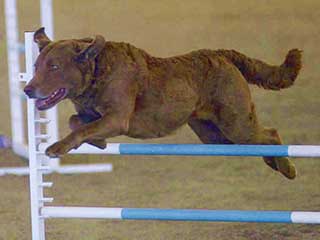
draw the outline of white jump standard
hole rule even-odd
[[[48,206],[54,198],[44,196],[44,188],[52,186],[52,182],[43,182],[43,175],[53,170],[49,164],[50,160],[44,153],[45,149],[48,145],[46,141],[49,134],[40,132],[40,125],[50,123],[50,115],[45,119],[39,118],[40,114],[36,108],[34,99],[27,99],[28,115],[28,140],[30,179],[30,189],[32,228],[32,240],[45,240],[45,220],[51,218],[85,218],[131,220],[158,220],[175,221],[250,222],[291,223],[320,224],[320,212],[286,211],[243,211],[239,210],[171,209],[124,208],[89,207]],[[70,152],[72,154],[107,154],[130,155],[191,155],[214,156],[263,156],[320,157],[320,146],[251,145],[218,145],[196,144],[138,144],[114,143],[108,144],[106,149],[102,150],[86,144],[84,144],[77,149]],[[26,43],[26,61],[28,65],[27,72],[24,76],[27,81],[30,80],[33,74],[32,66],[33,61],[36,56],[37,47],[33,43],[33,32],[25,33]]]

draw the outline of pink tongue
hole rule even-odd
[[[60,88],[62,89],[57,90],[48,97],[44,99],[37,99],[36,102],[36,107],[40,110],[45,110],[49,108],[50,108],[56,104],[65,97],[66,93],[65,89],[64,88]]]

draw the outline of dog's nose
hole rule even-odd
[[[28,86],[28,84],[24,89],[25,94],[30,98],[35,98],[35,90],[32,86]]]

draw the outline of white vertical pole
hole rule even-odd
[[[51,40],[55,39],[54,38],[54,28],[52,4],[52,0],[41,0],[40,4],[41,14],[40,12],[41,18],[41,25],[46,28],[45,29],[46,33]],[[47,143],[52,144],[58,141],[59,137],[58,132],[58,111],[56,106],[47,111],[46,114],[47,114],[47,118],[51,120],[49,124],[47,124],[47,130],[49,136],[50,134],[50,140],[49,138]],[[50,166],[53,168],[58,168],[60,164],[59,158],[54,158],[56,159],[50,159]]]
[[[6,29],[7,45],[8,67],[8,72],[10,92],[9,97],[10,95],[11,122],[12,145],[13,151],[22,156],[27,157],[27,150],[25,144],[24,122],[23,113],[22,101],[23,101],[21,94],[22,94],[18,77],[20,72],[19,49],[19,39],[17,17],[17,11],[16,0],[5,0],[5,11]]]
[[[40,4],[41,11],[40,16],[41,14],[41,24],[44,28],[45,26],[46,34],[47,34],[49,38],[53,40],[54,36],[54,30],[53,19],[52,0],[41,0]]]
[[[43,190],[42,186],[43,180],[42,169],[41,171],[42,164],[40,156],[37,153],[37,145],[38,143],[35,137],[38,134],[40,134],[40,129],[39,124],[34,121],[39,118],[39,114],[35,107],[35,100],[28,98],[27,103],[28,129],[29,156],[30,180],[30,189],[31,211],[32,233],[32,240],[45,240],[45,232],[44,219],[40,215],[41,208],[43,207]],[[25,32],[25,45],[26,49],[25,53],[26,59],[26,75],[31,76],[34,74],[33,69],[33,65],[38,54],[37,52],[38,50],[37,46],[33,42],[33,32]],[[29,76],[28,79],[32,79]]]

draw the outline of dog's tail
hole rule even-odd
[[[287,88],[291,86],[294,82],[302,66],[301,59],[301,53],[303,52],[297,49],[293,49],[288,52],[284,62],[279,66],[273,66],[265,63],[259,60],[250,58],[236,51],[232,50],[217,50],[218,54],[224,56],[236,66],[244,76],[249,83],[255,84],[266,89],[279,90],[283,88]]]

